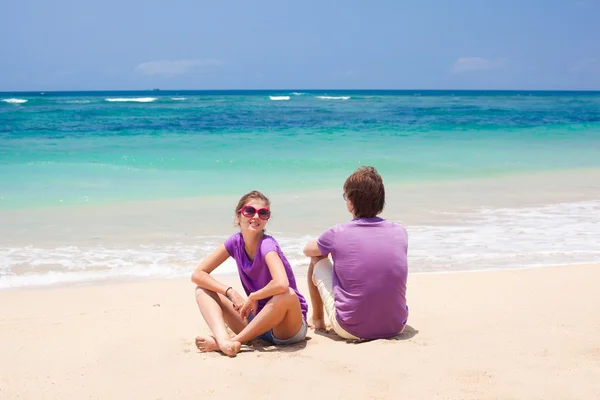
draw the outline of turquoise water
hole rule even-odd
[[[241,194],[254,188],[266,192],[273,200],[274,217],[268,224],[297,273],[306,271],[307,260],[301,249],[327,227],[350,218],[340,195],[344,179],[361,164],[375,165],[384,177],[388,198],[384,217],[403,223],[410,233],[409,268],[411,272],[452,271],[600,262],[600,92],[547,92],[289,91],[197,92],[116,92],[0,93],[0,289],[99,280],[188,277],[197,264],[234,232],[231,210]],[[230,258],[216,273],[233,273],[237,269]]]
[[[304,91],[180,92],[149,91],[131,92],[0,93],[0,209],[31,208],[72,204],[106,203],[140,199],[158,199],[238,193],[255,188],[271,192],[339,186],[345,177],[361,164],[375,164],[388,182],[429,181],[482,177],[550,170],[600,166],[600,92],[524,92]]]

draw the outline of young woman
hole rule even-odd
[[[307,304],[304,297],[299,293],[291,266],[273,237],[265,234],[265,227],[271,215],[269,198],[257,191],[253,191],[241,197],[235,209],[235,223],[241,230],[229,238],[211,254],[202,261],[192,275],[192,282],[196,284],[196,299],[202,315],[213,335],[196,337],[197,348],[203,352],[220,351],[230,356],[234,356],[239,352],[241,344],[257,337],[276,345],[283,345],[296,343],[305,339],[307,328],[306,318]],[[247,296],[246,300],[233,288],[214,279],[210,274],[231,256],[236,262],[241,282]],[[233,338],[229,336],[226,326],[236,334]]]

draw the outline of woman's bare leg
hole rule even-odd
[[[321,256],[319,257],[312,257],[309,265],[308,274],[308,286],[312,307],[312,320],[310,324],[315,329],[325,329],[326,327],[324,316],[323,303],[321,297],[317,288],[313,280],[313,273],[315,264],[319,261],[328,257],[324,256]]]
[[[303,316],[298,298],[296,294],[291,288],[286,292],[273,296],[256,317],[238,334],[231,339],[235,342],[244,343],[272,329],[275,337],[284,340],[292,337],[301,329]]]
[[[237,334],[245,328],[247,323],[241,319],[238,312],[233,309],[231,302],[222,295],[214,292],[197,287],[195,291],[197,302],[202,315],[213,335],[205,337],[199,336],[196,339],[196,345],[202,351],[215,351],[219,350],[230,356],[235,356],[240,348],[241,344],[231,339],[227,331],[227,326]]]

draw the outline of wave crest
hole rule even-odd
[[[5,102],[11,104],[22,104],[28,102],[28,100],[26,99],[10,98],[8,99],[2,99],[2,102]]]
[[[105,100],[109,102],[137,102],[144,103],[153,102],[157,100],[157,98],[151,97],[143,97],[139,98],[106,98]]]
[[[347,100],[351,98],[350,96],[316,96],[316,98],[324,100]]]
[[[290,100],[290,96],[269,96],[270,100],[275,101],[285,101]]]

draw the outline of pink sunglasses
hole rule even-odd
[[[266,208],[262,208],[257,210],[255,207],[251,206],[245,206],[238,210],[243,215],[248,218],[252,218],[257,214],[258,214],[259,218],[263,220],[267,220],[270,218],[271,214],[270,210]]]

